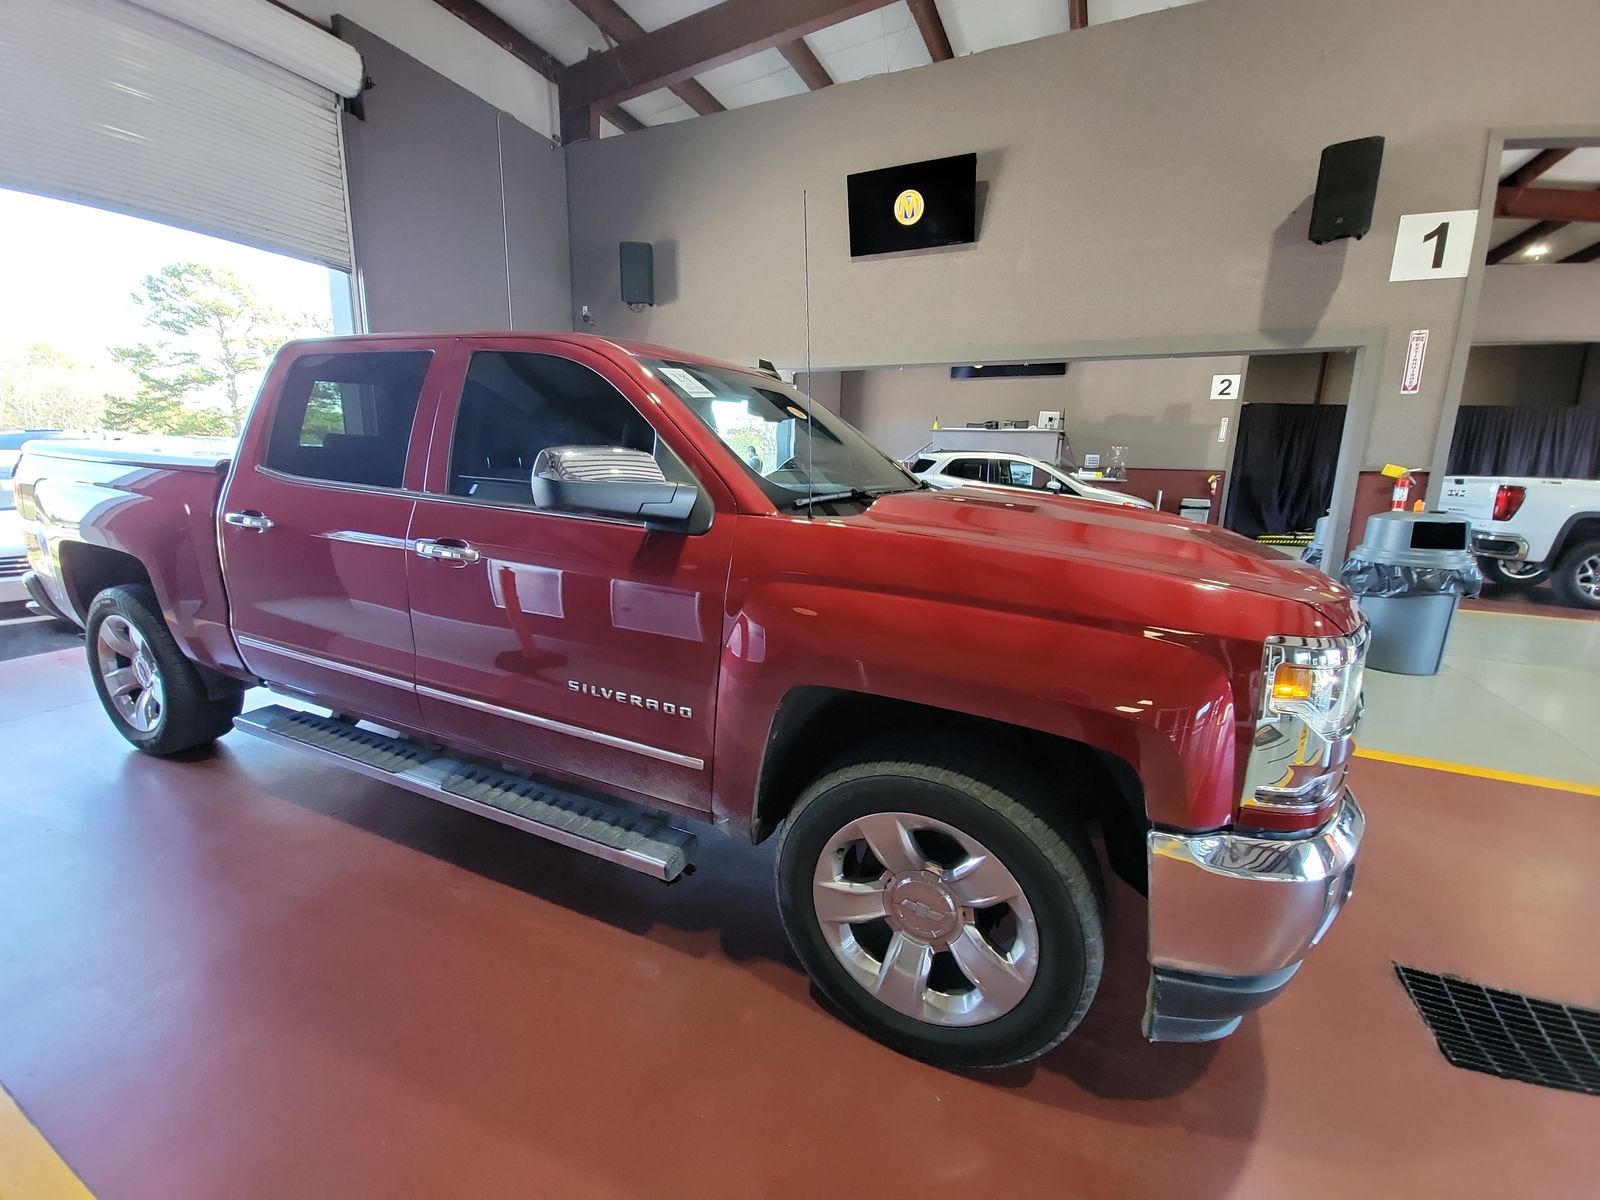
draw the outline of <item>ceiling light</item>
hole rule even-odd
[[[1525,252],[1528,257],[1537,258],[1547,255],[1550,251],[1550,247],[1544,243],[1537,243],[1528,247]]]

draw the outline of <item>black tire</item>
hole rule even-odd
[[[1600,539],[1577,544],[1564,553],[1552,575],[1552,588],[1563,603],[1569,606],[1600,611]]]
[[[1000,1067],[1036,1058],[1063,1040],[1082,1020],[1098,987],[1103,965],[1103,885],[1095,856],[1080,825],[1050,801],[1044,785],[1029,770],[985,744],[924,735],[881,742],[834,765],[804,791],[786,820],[778,848],[777,897],[782,921],[797,955],[821,991],[848,1020],[895,1050],[940,1066],[960,1068]],[[829,841],[855,819],[882,811],[918,814],[957,829],[989,851],[1013,877],[1032,912],[1037,934],[1037,963],[1031,985],[1008,1012],[979,1024],[943,1025],[920,1019],[881,1002],[845,967],[824,934],[813,899],[813,878]],[[886,938],[890,925],[879,919]],[[860,926],[863,941],[870,927]]]
[[[228,731],[242,707],[242,690],[216,700],[208,697],[205,682],[195,665],[181,652],[166,625],[152,590],[142,585],[120,585],[101,592],[90,605],[85,628],[87,656],[96,691],[112,723],[127,741],[144,753],[163,758],[209,744]],[[149,729],[143,729],[114,702],[101,663],[101,630],[107,621],[115,618],[125,622],[140,634],[158,674],[160,701]],[[117,663],[127,661],[131,670],[133,663],[124,656],[118,656]]]
[[[1479,559],[1479,566],[1486,580],[1490,583],[1509,588],[1531,588],[1540,584],[1551,575],[1549,568],[1543,564],[1530,564],[1517,561],[1485,557]]]

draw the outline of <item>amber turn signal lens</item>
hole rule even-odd
[[[1271,698],[1276,701],[1303,701],[1312,699],[1314,681],[1313,670],[1309,667],[1286,664],[1280,664],[1275,670],[1271,691]]]

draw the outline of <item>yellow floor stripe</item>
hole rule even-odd
[[[1355,752],[1356,757],[1421,768],[1592,796],[1600,796],[1600,786],[1499,770],[1471,765],[1393,753],[1359,747]]]
[[[0,1200],[95,1200],[91,1193],[30,1122],[8,1093],[0,1088]]]
[[[1576,611],[1570,614],[1544,613],[1536,613],[1499,609],[1475,607],[1464,607],[1459,610],[1461,614],[1482,615],[1501,617],[1520,618],[1575,622],[1592,621],[1598,619],[1587,613]]]

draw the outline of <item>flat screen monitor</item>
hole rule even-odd
[[[968,243],[976,241],[976,156],[975,152],[848,175],[847,188],[851,256],[855,257]]]

